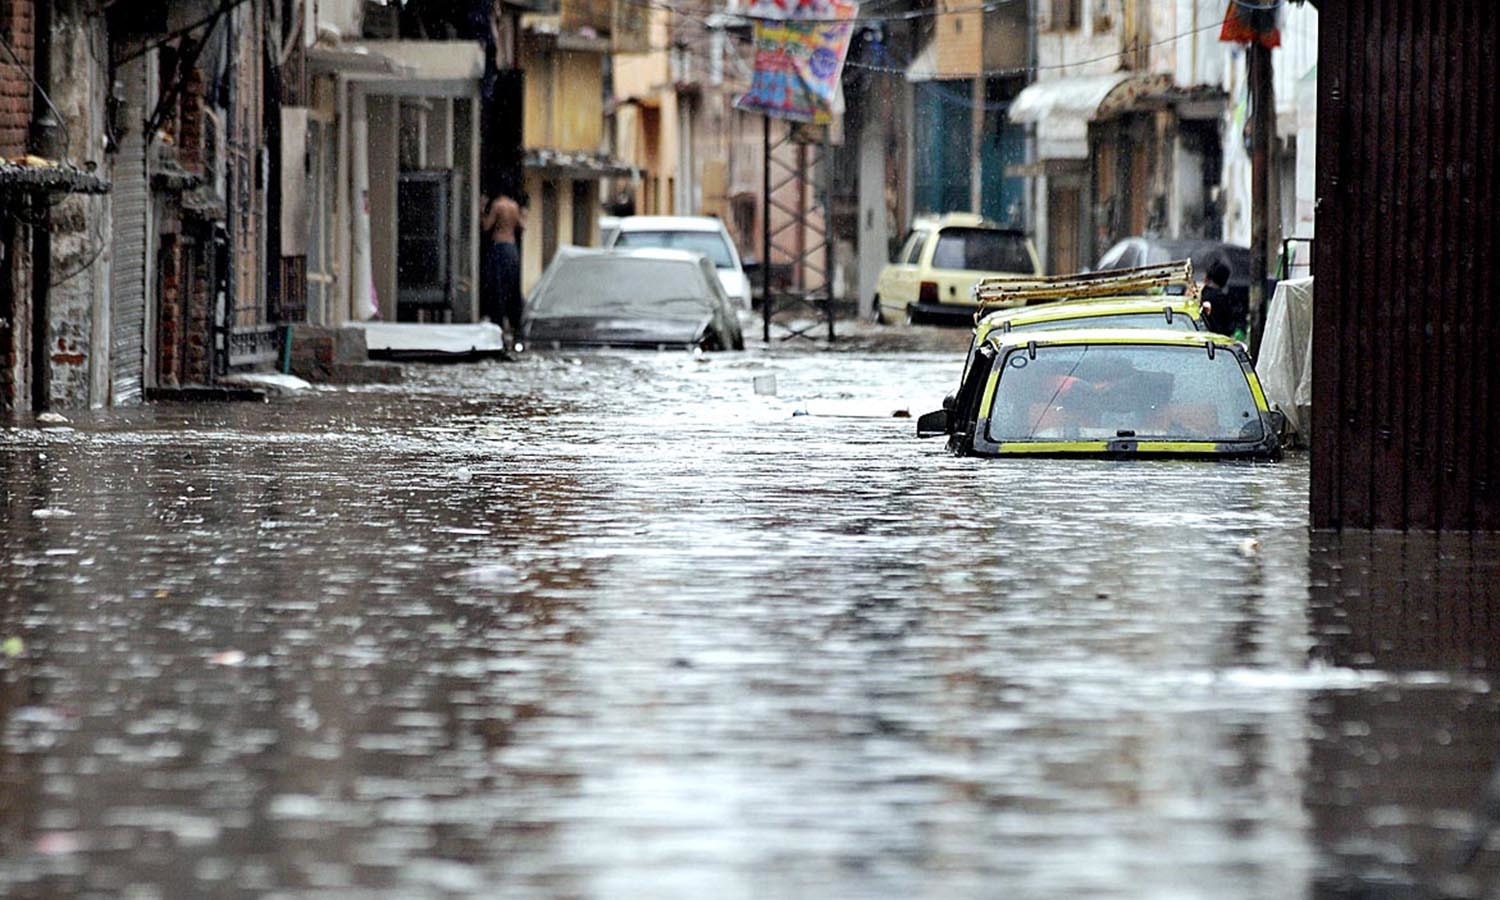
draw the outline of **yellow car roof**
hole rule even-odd
[[[1171,308],[1175,314],[1193,315],[1201,309],[1201,303],[1195,295],[1149,295],[1110,297],[1052,302],[1030,306],[997,310],[984,315],[979,324],[992,327],[1009,322],[1013,325],[1031,324],[1076,318],[1147,313]]]
[[[1094,344],[1173,346],[1204,347],[1211,343],[1217,348],[1232,349],[1242,346],[1240,342],[1231,337],[1205,332],[1187,332],[1169,329],[1080,329],[1076,328],[1006,333],[998,330],[992,331],[985,339],[1000,351],[1034,344],[1038,346]]]
[[[990,228],[1005,230],[997,223],[974,213],[956,212],[937,214],[926,214],[915,216],[912,222],[912,228],[937,229],[950,226]]]

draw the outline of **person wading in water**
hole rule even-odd
[[[520,350],[522,306],[521,285],[521,264],[518,241],[525,225],[524,200],[521,204],[503,191],[487,203],[481,221],[481,230],[491,238],[486,253],[487,287],[483,312],[491,321],[504,324],[512,345]]]

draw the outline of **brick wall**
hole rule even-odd
[[[176,234],[162,235],[157,264],[159,293],[157,374],[159,383],[165,387],[177,387],[184,383],[182,344],[184,322],[181,298],[181,248]]]
[[[159,384],[168,387],[209,384],[211,378],[212,361],[211,350],[212,333],[211,300],[213,246],[211,242],[195,240],[182,234],[166,234],[161,237],[161,247],[158,258],[159,282],[158,348],[157,367]]]
[[[187,171],[201,175],[205,173],[203,117],[204,113],[203,93],[205,88],[202,70],[194,66],[184,77],[184,83],[178,105],[176,120],[177,157],[179,165]]]
[[[184,285],[184,302],[187,330],[184,346],[184,372],[189,381],[195,384],[209,384],[212,380],[212,351],[213,329],[211,303],[213,244],[206,239],[194,243],[184,261],[184,268],[189,276]]]
[[[22,155],[26,152],[31,116],[32,89],[29,78],[33,63],[34,37],[34,0],[0,0],[0,36],[21,63],[16,65],[9,52],[0,47],[0,157],[9,158]]]

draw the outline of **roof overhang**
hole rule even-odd
[[[467,96],[475,93],[484,74],[484,50],[476,41],[398,41],[348,42],[335,45],[318,44],[308,49],[308,61],[312,71],[339,75],[351,81],[366,83],[381,93],[421,96]]]
[[[601,154],[582,152],[573,152],[542,148],[527,150],[523,163],[526,169],[548,175],[568,177],[581,180],[599,179],[609,177],[633,177],[638,173],[635,168],[621,161]]]
[[[310,73],[318,74],[369,75],[399,77],[406,74],[401,65],[391,58],[373,52],[366,46],[359,44],[342,44],[338,45],[316,44],[306,49],[306,60]]]
[[[89,171],[68,164],[32,158],[20,163],[10,163],[0,158],[0,193],[59,194],[106,194],[111,190],[110,182]]]
[[[563,29],[561,16],[557,14],[537,14],[529,13],[521,16],[521,27],[526,34],[555,41],[557,50],[605,54],[611,52],[612,44],[609,35],[600,35],[592,29],[571,30]]]
[[[1154,97],[1164,97],[1172,88],[1170,75],[1114,72],[1109,74],[1069,77],[1036,82],[1023,89],[1009,107],[1010,120],[1020,124],[1035,124],[1037,131],[1037,152],[1040,159],[1085,159],[1089,157],[1088,123],[1140,108]]]

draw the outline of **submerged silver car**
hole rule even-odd
[[[559,250],[527,301],[523,322],[524,341],[531,346],[692,347],[707,350],[739,350],[745,348],[742,328],[710,260],[698,253],[669,249],[607,250],[564,247]]]

